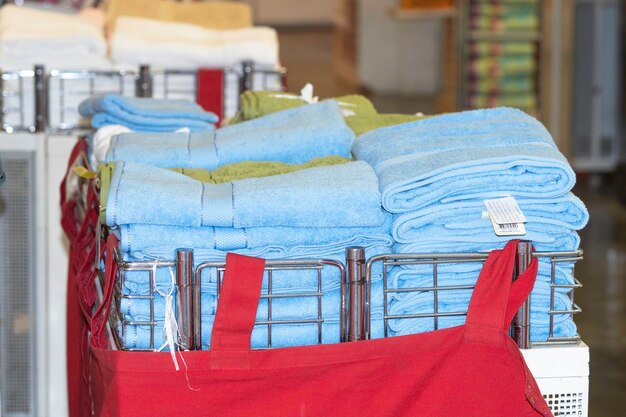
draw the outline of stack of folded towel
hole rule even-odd
[[[125,16],[118,17],[111,41],[111,58],[119,68],[136,68],[140,65],[145,64],[158,68],[194,69],[201,68],[223,68],[239,65],[242,61],[251,60],[258,66],[274,69],[279,67],[278,40],[276,31],[268,27],[255,27],[219,30],[215,29],[207,29],[201,26],[187,23],[180,23]]]
[[[98,128],[111,125],[121,125],[133,130],[144,132],[170,132],[183,128],[193,131],[210,131],[214,129],[214,125],[218,120],[217,116],[213,113],[205,111],[195,103],[185,100],[159,99],[126,97],[115,94],[106,94],[99,96],[94,96],[83,101],[79,106],[79,113],[85,117],[91,117],[91,123],[93,127]]]
[[[346,95],[334,99],[339,105],[346,122],[356,136],[378,128],[422,119],[425,116],[420,116],[408,114],[380,114],[366,97],[359,95]],[[241,95],[240,102],[241,108],[235,117],[228,122],[234,124],[264,116],[280,111],[309,104],[310,100],[300,95],[271,91],[247,91]]]
[[[356,141],[353,150],[356,159],[367,161],[375,170],[379,178],[383,207],[394,215],[392,231],[395,241],[394,252],[403,253],[487,251],[503,246],[511,237],[496,236],[489,219],[483,218],[484,200],[510,195],[514,197],[527,218],[525,239],[532,240],[538,251],[571,251],[577,249],[580,241],[576,231],[584,227],[589,217],[584,204],[570,192],[575,182],[575,175],[564,156],[560,153],[544,126],[533,118],[516,109],[498,108],[449,114],[369,132]],[[550,295],[549,281],[550,264],[543,264],[531,300],[532,340],[546,340],[549,304],[541,301]],[[432,291],[417,295],[397,294],[393,296],[392,311],[419,312],[432,309]],[[454,311],[469,301],[469,292],[447,292],[443,299],[440,294],[439,312]],[[444,271],[438,270],[439,284],[451,283],[472,284],[478,274],[464,274],[456,270]],[[402,275],[403,285],[416,287],[422,285],[425,275],[415,267],[395,268],[393,274]],[[571,336],[575,334],[575,327],[569,315],[557,316],[556,336]],[[414,324],[432,328],[433,320],[423,319],[407,323],[391,322],[389,327],[403,334]],[[440,320],[440,326],[452,325],[465,318]],[[564,282],[572,283],[571,271],[562,274]],[[564,304],[568,296],[563,289],[558,297]]]
[[[330,100],[307,106],[297,107],[245,122],[229,126],[208,132],[176,133],[123,133],[112,137],[105,158],[106,162],[119,160],[137,162],[167,168],[197,168],[212,170],[222,165],[245,161],[269,161],[300,164],[316,158],[332,155],[343,157],[350,157],[354,135],[345,122],[336,101]]]
[[[42,64],[49,68],[62,69],[82,69],[86,67],[93,69],[107,69],[111,67],[106,58],[107,48],[104,36],[104,15],[98,20],[97,11],[82,12],[82,14],[70,13],[65,9],[55,8],[47,9],[6,5],[0,8],[0,64],[4,70],[32,68],[36,64]]]
[[[469,70],[467,82],[468,95],[466,105],[471,108],[506,106],[519,108],[531,113],[536,113],[538,98],[537,100],[536,75],[537,43],[533,41],[470,41],[469,46]],[[470,5],[470,27],[474,30],[486,31],[498,34],[503,32],[536,33],[539,21],[539,4],[535,1],[489,1],[473,0]]]
[[[193,248],[196,266],[203,262],[223,260],[227,251],[273,259],[330,259],[344,262],[346,246],[364,246],[368,256],[389,252],[393,241],[390,235],[391,219],[381,208],[377,177],[369,165],[360,161],[308,168],[279,175],[217,183],[206,183],[171,170],[131,162],[117,161],[114,165],[106,164],[101,171],[101,180],[110,175],[108,190],[101,188],[101,204],[105,205],[105,222],[120,239],[120,249],[127,260],[173,259],[176,249],[183,246]],[[323,342],[339,342],[340,279],[338,270],[325,266],[322,285]],[[272,285],[273,293],[318,293],[318,275],[317,270],[302,271],[274,271]],[[284,346],[317,343],[318,323],[312,322],[305,324],[280,324],[272,327],[272,346]],[[272,306],[273,320],[289,320],[295,318],[317,319],[317,297],[300,297],[296,299],[275,300]],[[211,326],[214,318],[217,292],[215,271],[206,270],[201,283],[203,302],[202,321],[204,342],[209,343]],[[131,295],[149,294],[150,288],[147,272],[127,271],[124,275],[123,293]],[[126,326],[124,340],[128,348],[149,348],[149,326]],[[150,311],[145,300],[125,299],[121,309],[125,320],[142,321]],[[155,285],[157,292],[166,293],[171,290],[171,275],[166,269],[159,269],[156,275]],[[382,335],[382,301],[374,303],[376,335]],[[267,343],[265,326],[256,329],[252,345],[259,348]],[[163,299],[157,297],[155,319],[159,322],[158,311],[163,311]],[[261,304],[258,315],[268,314]],[[109,167],[110,174],[102,175]]]
[[[368,256],[391,252],[391,218],[381,207],[378,177],[367,163],[349,160],[355,135],[346,124],[337,101],[327,101],[285,110],[209,132],[188,133],[154,133],[126,132],[111,137],[104,164],[99,166],[101,218],[119,238],[119,249],[126,260],[173,259],[177,247],[193,248],[196,265],[208,261],[223,261],[227,251],[273,259],[328,259],[344,262],[346,247],[364,246]],[[309,319],[308,323],[272,325],[272,346],[287,346],[317,343],[318,330],[317,297],[274,299],[272,306],[273,320]],[[339,342],[340,275],[336,268],[325,266],[322,275],[322,335],[324,343]],[[318,270],[273,271],[272,290],[276,293],[318,293]],[[208,345],[215,312],[217,289],[215,271],[205,270],[202,280],[202,322],[204,343]],[[158,328],[163,322],[164,298],[157,295],[171,290],[171,276],[167,268],[158,268],[156,279],[155,319],[158,323],[155,344],[160,346],[163,336]],[[127,295],[149,294],[150,286],[148,272],[126,271],[122,292]],[[146,300],[124,298],[119,308],[127,321],[144,321],[150,312]],[[149,348],[150,326],[127,325],[123,337],[128,348]],[[382,336],[382,299],[381,295],[373,301],[373,333]],[[258,326],[253,335],[253,347],[267,345],[267,326]],[[381,271],[376,271],[375,281],[381,281]],[[259,318],[268,310],[260,305]]]

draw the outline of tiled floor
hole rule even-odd
[[[582,339],[591,347],[590,417],[626,417],[626,206],[620,204],[615,196],[615,190],[610,184],[593,189],[582,181],[574,191],[587,204],[591,217],[589,224],[581,234],[582,244],[585,254],[577,269],[577,277],[585,286],[577,292],[577,302],[584,310],[576,319]],[[331,54],[331,33],[327,30],[283,30],[280,35],[282,63],[288,68],[290,90],[296,91],[308,81],[315,85],[317,96],[328,97],[355,92],[354,87],[335,76],[332,69]],[[380,112],[433,112],[434,102],[433,98],[371,97]]]

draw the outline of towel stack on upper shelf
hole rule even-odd
[[[490,2],[479,0],[472,0],[469,7],[469,40],[467,55],[467,106],[471,108],[506,106],[519,108],[534,114],[537,110],[537,65],[538,53],[536,40],[531,36],[527,39],[519,39],[515,37],[537,34],[539,29],[539,13],[540,5],[535,1],[503,1]]]
[[[511,236],[495,236],[490,219],[484,217],[484,200],[509,195],[514,197],[527,218],[525,239],[531,240],[538,251],[572,251],[578,248],[580,240],[575,231],[584,227],[589,217],[584,204],[570,192],[575,182],[575,175],[564,156],[560,153],[544,126],[533,118],[516,109],[499,108],[450,114],[369,132],[356,141],[353,151],[357,159],[367,161],[379,176],[383,207],[394,215],[392,232],[395,240],[394,252],[401,253],[486,251],[502,246]],[[538,281],[531,297],[531,340],[544,342],[548,335],[550,287],[550,263],[544,263],[540,268]],[[422,293],[394,294],[390,309],[393,314],[433,311],[433,292]],[[391,281],[402,287],[426,287],[432,284],[432,269],[415,266],[395,267],[391,273]],[[466,270],[454,267],[438,269],[438,285],[467,285],[475,282],[477,267]],[[447,291],[438,299],[438,310],[442,312],[465,311],[470,297],[469,291]],[[404,334],[417,325],[421,330],[433,329],[434,319],[391,320],[390,328],[398,334]],[[576,329],[570,315],[556,315],[555,336],[574,336]],[[571,268],[557,270],[557,284],[574,284]],[[570,304],[568,290],[557,290],[555,310]],[[445,317],[438,322],[441,328],[461,323],[465,317]]]

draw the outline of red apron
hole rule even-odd
[[[169,353],[126,352],[107,350],[102,339],[102,320],[92,321],[91,378],[95,415],[104,416],[301,416],[410,416],[429,417],[552,416],[517,346],[507,334],[510,321],[533,286],[537,270],[536,258],[514,284],[512,280],[517,242],[510,242],[503,250],[493,251],[486,260],[471,301],[465,325],[422,334],[350,343],[266,350],[250,350],[250,336],[259,300],[264,260],[232,254],[227,255],[227,266],[212,336],[211,351],[182,352],[186,365],[176,372]]]

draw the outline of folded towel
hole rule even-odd
[[[511,93],[480,94],[480,93],[470,94],[467,98],[467,104],[469,108],[480,108],[504,106],[513,107],[525,110],[531,112],[537,108],[538,98],[536,92],[532,91],[527,92]]]
[[[224,165],[212,171],[190,168],[173,168],[172,171],[177,172],[204,183],[211,183],[216,184],[249,178],[257,178],[288,173],[310,168],[342,164],[351,161],[346,158],[334,156],[316,158],[304,164],[290,164],[275,162],[242,162]],[[115,169],[115,162],[111,162],[99,165],[100,193],[100,221],[103,225],[106,221],[106,208],[112,175]],[[206,236],[203,231],[201,236]]]
[[[271,334],[272,348],[312,345],[318,344],[318,323],[309,323],[307,324],[278,324],[272,326]],[[118,334],[122,335],[122,344],[128,349],[150,349],[150,327],[127,325],[123,334],[120,325],[118,329]],[[322,325],[322,344],[340,343],[340,322],[324,321]],[[252,331],[251,348],[268,348],[268,325],[256,325]],[[210,349],[210,338],[213,325],[213,318],[207,318],[201,321],[202,333],[202,349],[206,350]],[[155,326],[154,339],[154,347],[158,349],[165,344],[162,322],[158,322]],[[383,336],[383,318],[376,318],[371,321],[372,338],[379,338]]]
[[[492,77],[522,75],[528,75],[534,73],[537,68],[537,63],[534,55],[507,55],[496,57],[487,56],[471,59],[468,68],[471,75],[478,77]]]
[[[548,336],[550,317],[550,285],[542,281],[537,281],[530,297],[531,335],[531,341],[546,341]],[[416,314],[426,314],[434,312],[434,303],[433,292],[425,291],[424,292],[404,293],[396,295],[394,300],[389,303],[389,314],[393,315]],[[438,313],[467,312],[472,290],[451,290],[438,292]],[[390,320],[388,324],[391,330],[399,334],[416,333],[434,330],[434,318],[418,318],[416,319],[398,319]],[[570,313],[554,315],[555,329],[555,337],[570,337],[576,335],[576,329]],[[554,299],[554,309],[563,311],[571,309],[571,301],[568,293],[561,291],[556,291]],[[439,318],[439,328],[463,324],[465,316],[458,316],[454,320]]]
[[[398,215],[394,220],[392,233],[397,242],[425,247],[425,251],[439,249],[441,245],[455,248],[462,244],[465,250],[465,244],[482,246],[504,243],[511,237],[495,235],[491,221],[487,218],[483,218],[482,213],[486,210],[483,201],[475,200],[468,200],[444,204],[434,204],[418,210]],[[578,248],[578,239],[572,231],[582,229],[587,223],[589,215],[582,201],[569,192],[563,197],[554,197],[546,201],[530,198],[516,199],[527,220],[525,224],[527,234],[524,238],[532,241],[538,250],[574,250]]]
[[[347,115],[345,118],[346,122],[356,135],[358,137],[365,133],[379,128],[401,124],[424,119],[429,116],[397,114],[375,114],[371,115],[357,115],[353,116]]]
[[[338,288],[330,291],[322,289],[321,304],[318,312],[318,296],[290,297],[277,297],[272,299],[272,320],[317,320],[319,313],[323,319],[336,321],[340,320],[341,304],[341,292]],[[151,316],[150,299],[141,299],[121,297],[120,302],[120,312],[126,321],[148,321],[155,320],[164,321],[165,305],[164,299],[161,295],[156,294],[153,301],[152,318]],[[201,297],[201,316],[208,318],[216,314],[218,302],[218,296],[214,293],[205,293]],[[382,285],[380,281],[372,286],[371,308],[374,314],[382,315],[383,304],[382,297]],[[260,299],[256,317],[256,321],[268,320],[268,298]],[[171,288],[161,288],[159,291],[165,294],[170,292]],[[287,295],[289,294],[273,292],[274,295]],[[309,294],[317,294],[317,291],[313,291]]]
[[[278,112],[265,117],[222,128],[215,131],[191,134],[179,133],[146,134],[132,133],[122,134],[112,138],[110,147],[106,157],[107,161],[123,160],[143,163],[166,168],[201,168],[210,170],[222,165],[243,161],[270,161],[290,163],[305,163],[313,158],[334,155],[350,158],[354,135],[341,117],[337,103],[331,100],[325,102]]]
[[[183,2],[144,0],[108,0],[107,5],[108,30],[114,30],[116,21],[119,16],[141,17],[176,22],[191,23],[211,29],[228,29],[243,28],[252,26],[252,11],[250,5],[246,4],[227,1],[195,2]]]
[[[535,42],[498,42],[479,41],[475,42],[471,42],[469,46],[471,56],[491,56],[514,55],[535,55],[537,46]]]
[[[248,248],[257,248],[271,246],[288,248],[294,246],[331,244],[345,247],[356,235],[374,239],[389,239],[391,228],[391,216],[386,216],[388,220],[379,227],[346,227],[324,228],[268,227],[234,228],[206,227],[188,227],[134,224],[122,225],[112,231],[119,237],[121,250],[125,252],[141,251],[148,248],[159,248],[159,250],[170,251],[183,247],[229,250]]]
[[[489,94],[497,96],[495,97],[504,96],[513,93],[524,93],[528,95],[535,92],[535,78],[530,74],[526,75],[512,76],[505,76],[497,78],[479,78],[468,81],[468,89],[470,94]]]
[[[498,197],[509,194],[519,197],[550,198],[565,195],[575,184],[575,174],[564,156],[558,151],[545,127],[535,119],[518,110],[507,108],[498,108],[454,113],[375,130],[362,135],[352,148],[357,159],[369,162],[379,177],[383,206],[390,212],[401,213],[419,209],[430,204],[451,202],[465,199]]]
[[[85,57],[104,57],[106,53],[106,42],[104,38],[103,28],[89,20],[81,18],[78,14],[69,14],[56,11],[38,9],[29,7],[20,7],[8,4],[0,8],[0,52],[6,60],[30,61],[42,64],[51,59],[76,56]]]
[[[110,227],[125,224],[155,224],[199,227],[206,226],[243,228],[248,227],[282,226],[287,227],[374,227],[382,225],[386,220],[381,208],[376,175],[366,163],[357,161],[339,165],[306,169],[301,171],[261,178],[246,179],[222,184],[208,184],[197,181],[178,173],[150,166],[126,162],[117,163],[113,174],[106,207],[106,222]]]
[[[264,116],[280,111],[305,105],[309,103],[303,96],[290,93],[271,91],[253,91],[249,90],[240,95],[240,106],[241,108],[235,117],[229,121],[230,125]],[[338,102],[344,116],[352,116],[363,117],[377,114],[376,110],[371,102],[365,97],[361,95],[346,95],[333,99]]]
[[[278,38],[275,29],[268,27],[253,27],[237,29],[213,30],[186,23],[166,22],[150,19],[121,16],[116,21],[116,28],[111,40],[111,56],[114,62],[121,67],[136,67],[144,63],[157,68],[195,69],[200,68],[224,68],[239,65],[243,61],[251,61],[258,65],[276,68],[279,64]]]
[[[432,287],[434,284],[433,274],[434,275],[433,264],[422,264],[418,265],[407,265],[391,268],[388,273],[388,287],[393,288],[421,288]],[[453,263],[437,263],[437,286],[470,285],[475,285],[476,280],[483,266],[483,262],[457,262]],[[571,262],[558,262],[554,264],[555,284],[561,284],[570,285],[574,283],[574,278],[573,274],[574,264]],[[542,257],[539,262],[537,281],[551,282],[552,264],[549,259]]]
[[[237,249],[232,251],[239,254],[270,259],[325,259],[337,261],[345,264],[346,248],[350,246],[359,246],[364,248],[367,257],[390,253],[392,238],[381,236],[374,238],[356,236],[344,242],[316,245],[302,245],[290,247],[269,246],[265,247],[248,249]],[[277,292],[286,292],[317,291],[319,278],[317,269],[307,269],[305,270],[273,270],[272,275],[272,289]],[[123,285],[124,293],[145,295],[149,293],[150,288],[149,271],[125,271]],[[168,248],[147,248],[140,252],[122,253],[125,261],[148,261],[174,259],[176,253]],[[329,291],[340,287],[341,280],[338,267],[327,265],[321,269],[322,289]],[[207,262],[224,262],[226,251],[207,249],[194,249],[194,261],[196,269],[200,264]],[[202,270],[201,279],[201,286],[204,292],[215,293],[217,279],[215,267]],[[168,268],[164,267],[157,268],[156,281],[159,288],[168,288],[171,284],[171,276]],[[372,282],[382,280],[382,266],[377,262],[372,272]],[[263,290],[267,291],[268,275],[266,271],[263,281]]]
[[[88,98],[79,104],[79,113],[83,116],[92,116],[92,126],[98,128],[108,125],[123,125],[133,130],[144,132],[172,132],[178,129],[186,127],[193,131],[205,131],[214,129],[213,124],[219,120],[214,113],[204,111],[199,105],[187,100],[159,99],[126,97],[115,94],[106,94]]]
[[[105,159],[106,154],[110,146],[111,138],[116,135],[123,133],[128,133],[133,131],[124,125],[107,125],[100,128],[93,134],[92,142],[92,153],[91,151],[92,158],[91,162],[93,168],[97,168],[99,164],[103,162]]]

